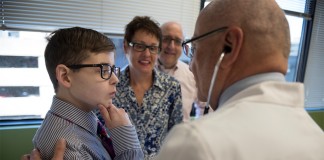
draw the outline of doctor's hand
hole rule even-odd
[[[112,129],[117,127],[126,126],[130,126],[132,125],[129,118],[127,113],[126,113],[124,109],[120,108],[118,108],[112,104],[107,107],[106,107],[103,105],[99,104],[98,107],[103,119],[104,119],[106,127],[109,129]]]
[[[55,146],[54,155],[52,159],[53,160],[63,160],[64,156],[64,154],[66,147],[66,141],[63,139],[59,139],[56,144]],[[37,149],[33,149],[31,153],[32,154],[26,154],[21,157],[21,160],[41,160],[41,157],[39,151]]]

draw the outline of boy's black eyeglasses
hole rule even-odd
[[[155,45],[150,46],[140,43],[133,42],[129,42],[129,46],[132,46],[134,50],[139,51],[137,52],[142,52],[146,50],[146,48],[148,48],[151,54],[158,54],[160,51],[160,47],[158,46],[153,46]]]
[[[197,36],[193,38],[182,43],[183,50],[186,56],[190,58],[192,58],[195,52],[195,48],[193,47],[191,43],[192,43],[192,42],[207,36],[213,33],[214,33],[226,30],[229,27],[220,27],[222,28],[218,28],[214,30],[208,32],[199,36]]]
[[[78,69],[86,67],[99,67],[100,69],[101,78],[105,80],[111,79],[110,78],[112,74],[112,73],[116,73],[115,74],[118,78],[120,74],[120,69],[119,67],[115,67],[115,65],[111,66],[108,64],[105,63],[101,64],[80,64],[70,65],[66,67],[73,69]]]

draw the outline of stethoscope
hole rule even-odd
[[[209,110],[209,105],[211,96],[215,81],[217,77],[217,73],[219,68],[219,66],[225,54],[225,52],[223,52],[217,62],[214,69],[213,75],[211,80],[210,87],[209,89],[207,102],[204,110],[204,114],[203,112],[204,115],[208,114]]]

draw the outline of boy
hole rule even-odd
[[[42,159],[50,159],[54,153],[55,144],[58,139],[65,138],[67,147],[64,155],[64,159],[118,159],[123,157],[129,159],[142,159],[143,156],[134,126],[131,125],[124,110],[117,110],[112,104],[112,98],[114,98],[116,91],[116,86],[120,69],[114,66],[115,47],[113,43],[110,39],[96,31],[78,27],[72,28],[60,29],[52,33],[48,38],[49,41],[45,50],[45,61],[47,70],[54,87],[55,93],[51,107],[46,116],[41,126],[36,133],[33,140],[34,146],[40,151]],[[111,140],[107,135],[96,116],[92,111],[99,107],[101,112],[117,111],[111,118],[110,124],[106,124],[110,130],[111,134]],[[113,116],[125,117],[114,121]]]

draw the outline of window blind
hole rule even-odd
[[[296,16],[297,17],[301,17],[308,20],[311,20],[312,18],[313,13],[314,9],[313,7],[315,6],[314,3],[316,3],[316,0],[276,0],[276,1],[281,8],[285,11],[286,15]]]
[[[125,25],[135,16],[142,16],[146,15],[151,17],[156,20],[161,24],[167,21],[173,20],[183,24],[185,35],[190,37],[193,33],[196,19],[199,12],[200,0],[170,0],[166,1],[156,0],[95,0],[88,1],[78,0],[60,0],[56,1],[38,0],[18,0],[14,1],[8,0],[1,0],[1,12],[0,17],[2,30],[12,29],[25,30],[48,31],[52,31],[56,29],[77,26],[91,28],[104,33],[119,34],[123,34]]]
[[[302,13],[311,14],[311,7],[315,5],[312,4],[316,2],[313,0],[276,0],[276,1],[280,7],[284,10],[288,10],[290,11]]]
[[[305,95],[306,99],[305,99],[307,107],[324,108],[324,84],[323,86],[324,78],[324,29],[323,31],[324,25],[324,1],[317,1],[316,5],[312,31],[307,63],[304,82],[305,86]]]

